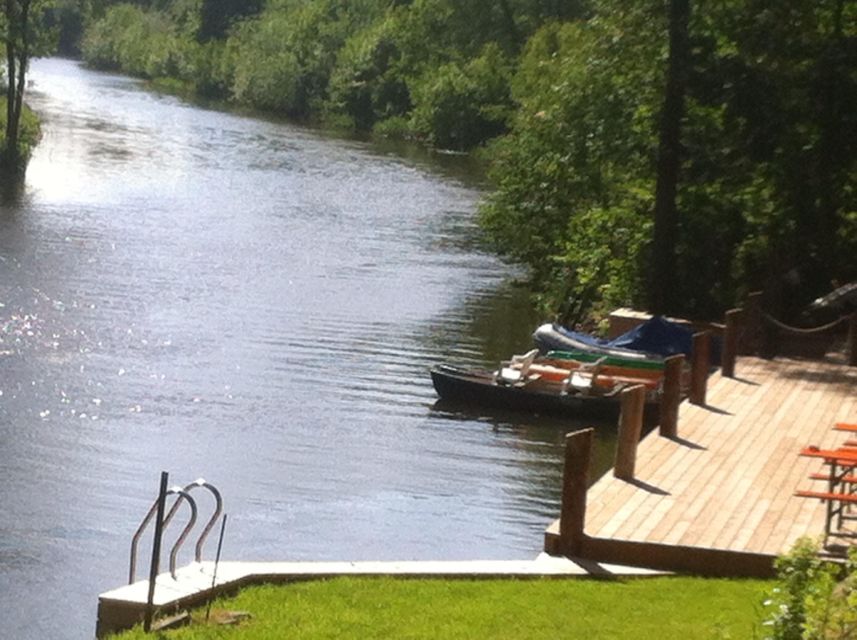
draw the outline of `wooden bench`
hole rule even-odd
[[[799,490],[794,493],[799,497],[816,498],[825,501],[832,501],[853,504],[857,504],[857,494],[837,493],[818,491]]]
[[[849,423],[839,422],[835,424],[834,429],[836,430],[853,432],[857,432],[857,423]]]
[[[842,530],[843,521],[847,518],[853,520],[854,516],[845,516],[845,509],[853,504],[857,504],[857,494],[841,493],[822,491],[797,490],[794,496],[818,499],[826,503],[825,534],[825,544],[829,536],[844,537],[857,537],[857,533]],[[834,518],[836,522],[835,531],[833,524]]]
[[[848,475],[837,479],[839,482],[849,484],[857,484],[857,475]],[[824,473],[814,473],[809,476],[810,479],[815,480],[821,480],[828,481],[831,479],[830,474]]]

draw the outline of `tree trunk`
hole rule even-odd
[[[837,0],[834,12],[833,32],[821,57],[821,70],[822,83],[820,118],[820,141],[816,159],[818,188],[817,209],[812,231],[815,235],[815,250],[820,260],[819,266],[824,282],[819,284],[827,285],[835,275],[837,261],[836,238],[838,207],[837,193],[843,188],[840,178],[840,167],[847,164],[847,156],[844,152],[844,141],[839,134],[842,111],[839,88],[842,65],[841,58],[845,47],[842,30],[843,0]]]
[[[11,126],[15,129],[15,148],[17,151],[21,116],[23,108],[23,98],[25,89],[26,75],[29,59],[29,16],[30,0],[21,0],[20,5],[20,41],[18,54],[17,71],[17,86],[15,96],[15,106],[13,111],[14,121]],[[12,83],[12,77],[10,76],[9,82]],[[16,150],[15,157],[19,155]]]
[[[22,170],[22,156],[20,146],[20,127],[30,48],[30,27],[29,23],[31,0],[5,0],[5,7],[7,26],[6,40],[7,74],[7,114],[5,147],[2,151],[2,162],[7,170],[18,171]]]
[[[14,0],[6,0],[7,33],[6,37],[7,87],[7,104],[5,140],[4,156],[17,147],[17,128],[12,126],[14,122],[14,113],[16,82],[16,59],[14,30],[15,18],[15,5]]]
[[[508,0],[500,0],[500,4],[506,29],[512,45],[513,51],[517,53],[523,44],[521,34],[516,25],[513,12],[509,4]]]
[[[660,121],[659,143],[657,168],[650,290],[651,312],[661,314],[677,311],[676,280],[677,269],[675,253],[678,240],[678,215],[676,199],[681,157],[681,124],[684,114],[684,100],[689,62],[688,26],[690,14],[690,0],[671,0],[669,22],[669,50],[665,94]]]

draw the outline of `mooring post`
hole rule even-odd
[[[726,312],[725,317],[725,325],[723,341],[722,354],[721,371],[723,376],[731,378],[735,376],[735,363],[737,355],[737,349],[739,325],[739,321],[742,314],[742,309],[736,308]]]
[[[857,312],[851,314],[849,323],[848,342],[848,365],[857,367]]]
[[[621,391],[621,409],[614,469],[614,476],[620,479],[628,481],[634,480],[637,449],[642,431],[643,419],[645,404],[646,388],[642,385],[637,385]]]
[[[665,358],[664,369],[664,376],[660,407],[660,425],[659,432],[661,436],[675,438],[678,432],[678,415],[681,396],[682,378],[685,358],[683,353]]]
[[[580,554],[584,537],[585,518],[589,471],[594,443],[594,429],[588,428],[567,434],[565,440],[565,455],[563,477],[561,511],[559,528],[561,549],[564,554],[574,556]]]
[[[700,406],[704,406],[706,402],[708,374],[710,365],[710,353],[711,335],[707,330],[693,335],[691,362],[691,379],[689,395],[689,399],[690,403]]]
[[[150,567],[147,602],[144,620],[144,630],[147,634],[151,629],[152,622],[154,614],[154,597],[156,581],[159,570],[159,564],[165,507],[169,474],[164,470],[161,475],[153,542],[151,563]]]

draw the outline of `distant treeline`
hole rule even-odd
[[[645,306],[651,284],[653,211],[670,39],[670,12],[689,11],[678,75],[684,100],[679,114],[681,127],[674,270],[669,307],[675,313],[715,317],[751,288],[766,288],[776,309],[786,315],[833,285],[857,278],[857,3],[847,0],[725,0],[716,4],[683,0],[307,0],[140,0],[130,3],[67,0],[67,24],[76,10],[85,29],[79,47],[87,63],[151,78],[174,78],[196,92],[287,115],[385,135],[409,136],[438,147],[462,150],[482,147],[497,187],[482,209],[482,223],[498,251],[529,267],[545,307],[555,310],[570,301],[572,311],[627,304]]]

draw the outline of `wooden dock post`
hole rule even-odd
[[[848,362],[849,366],[857,366],[857,311],[850,316],[848,339]]]
[[[646,390],[643,385],[637,385],[621,391],[621,409],[614,469],[614,476],[627,481],[633,480],[635,476],[636,454],[642,430]]]
[[[739,328],[739,321],[743,311],[739,308],[726,311],[721,364],[722,376],[732,378],[735,376],[735,363],[737,355],[738,334]]]
[[[678,413],[681,400],[681,384],[685,356],[680,354],[665,358],[664,376],[660,407],[660,427],[659,432],[661,436],[675,438],[678,433]]]
[[[708,374],[710,366],[710,355],[711,335],[707,330],[693,335],[691,363],[691,379],[689,395],[689,403],[699,406],[704,406],[706,401]]]
[[[565,455],[563,477],[561,511],[559,529],[560,546],[563,554],[572,556],[580,554],[584,537],[584,531],[589,472],[594,444],[594,429],[590,428],[566,434]]]

